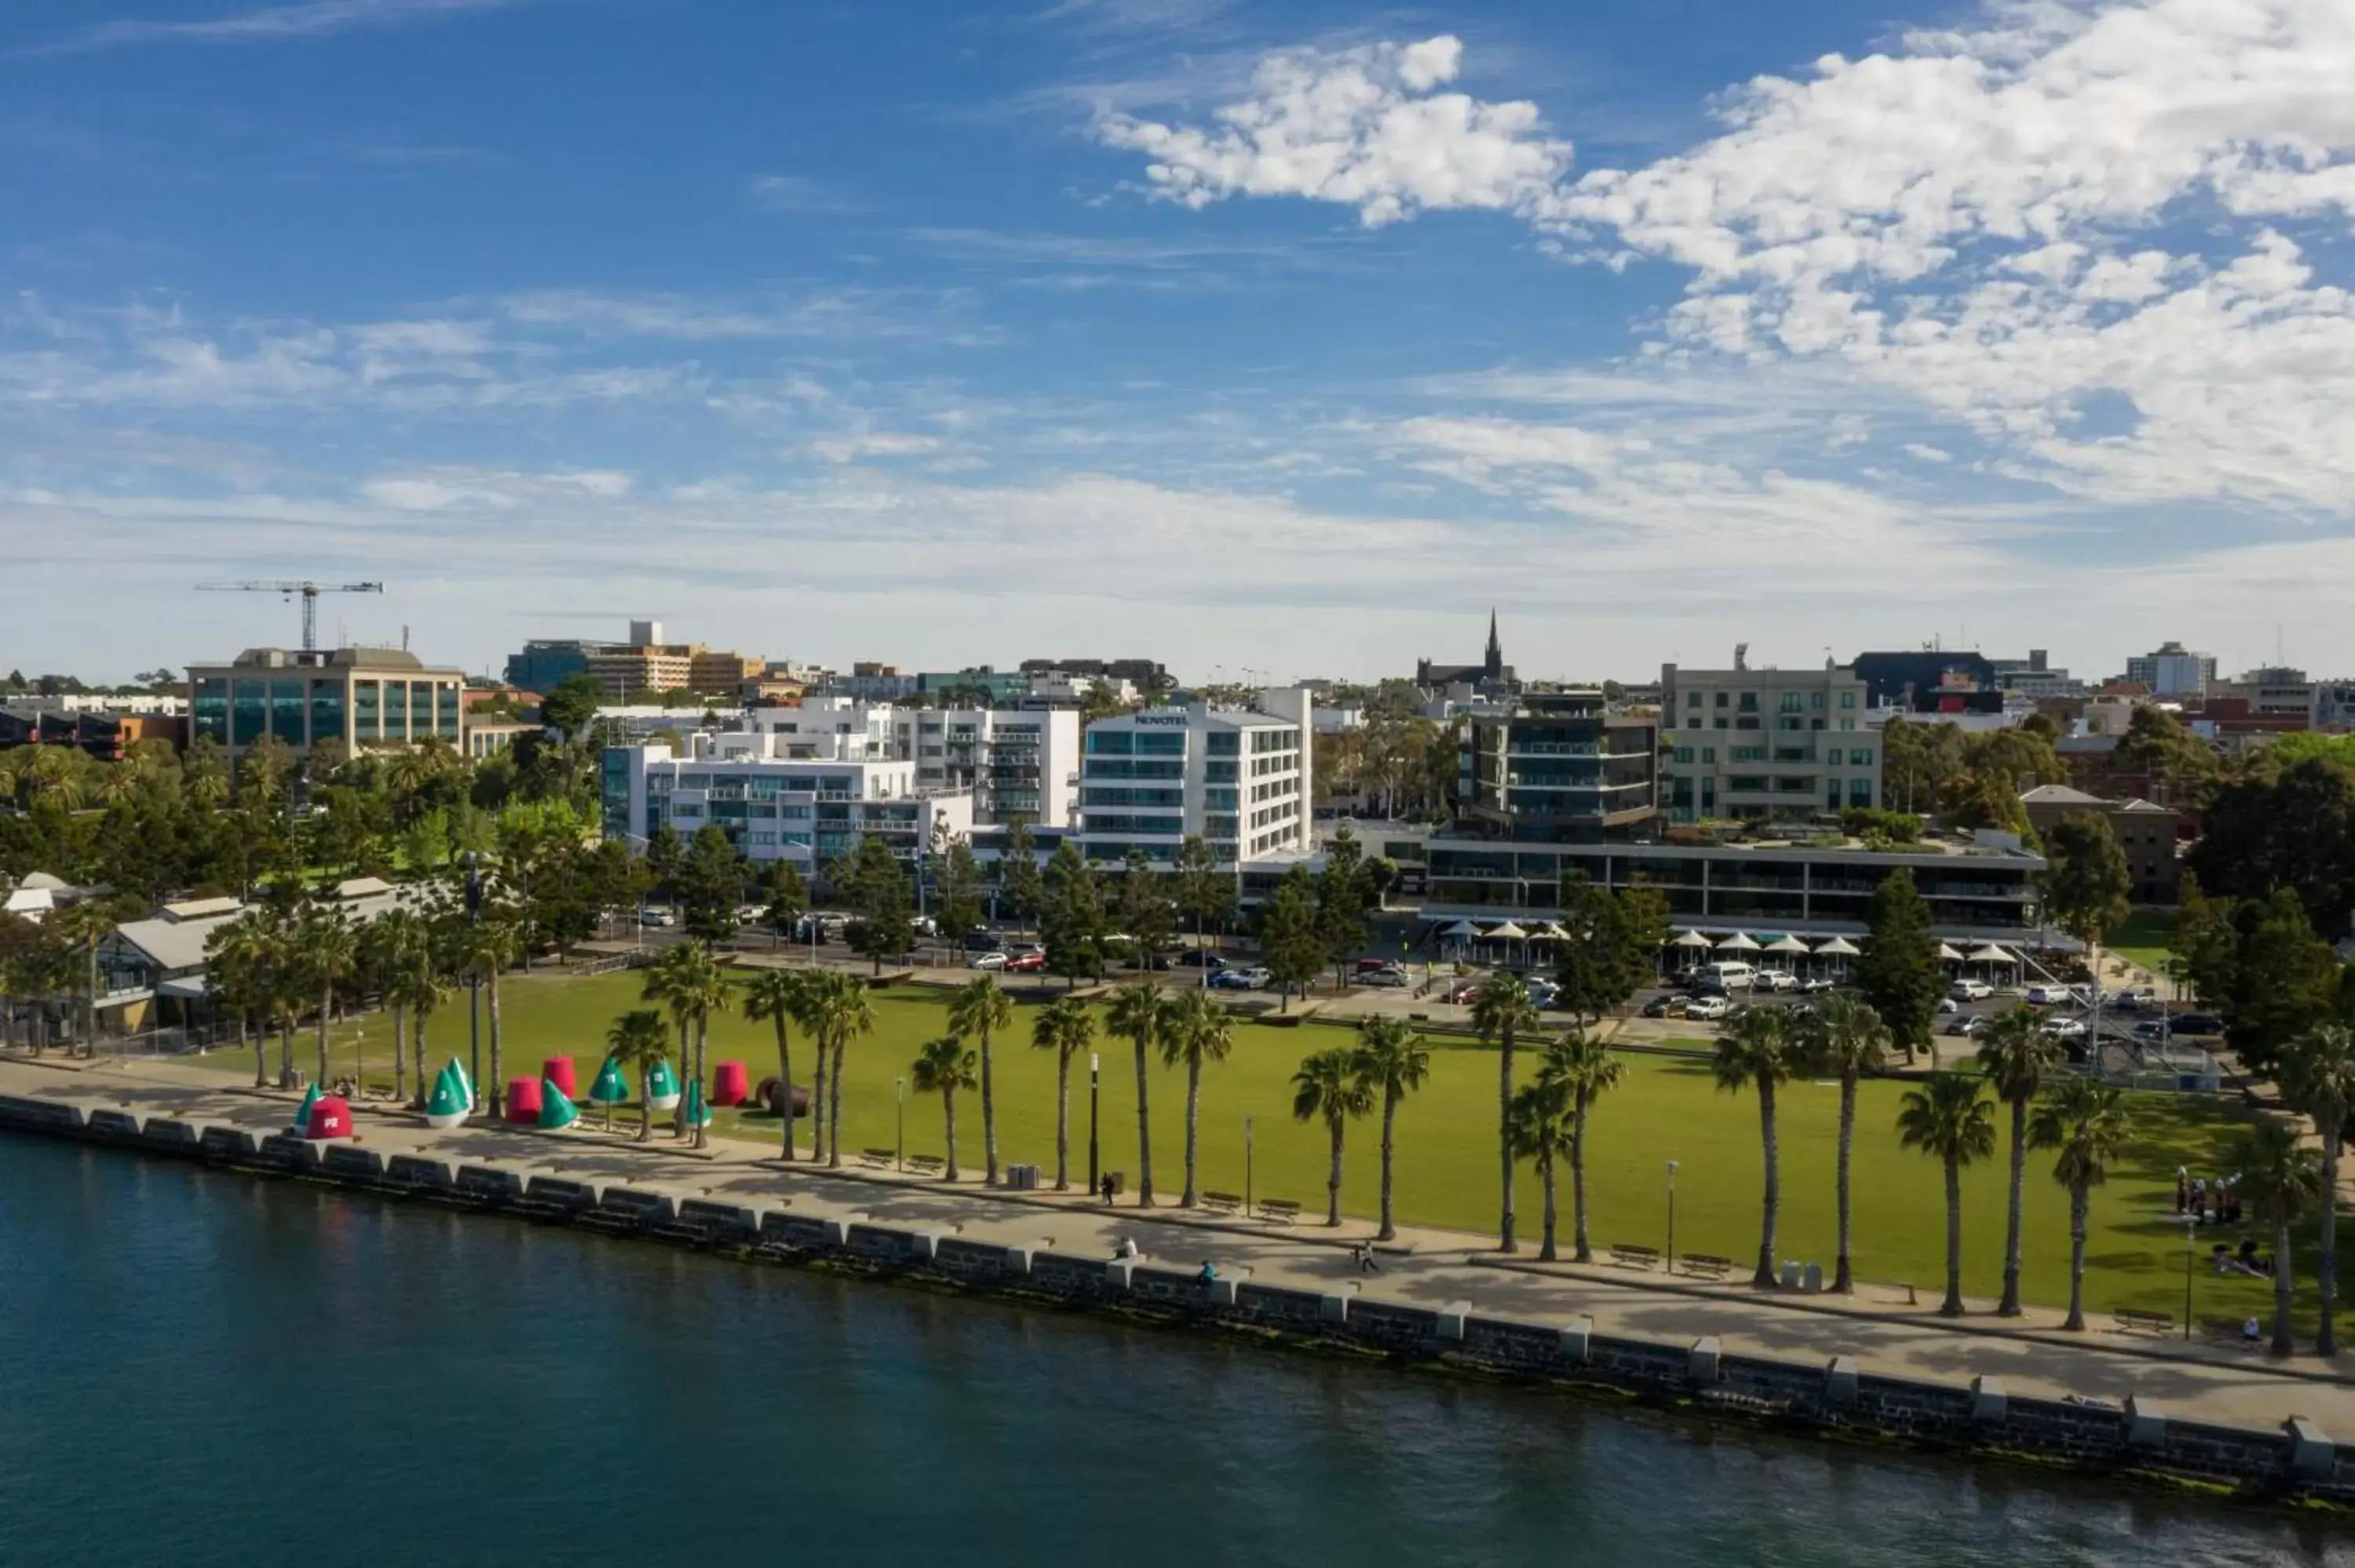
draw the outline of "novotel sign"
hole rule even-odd
[[[1168,727],[1185,727],[1188,722],[1188,715],[1183,712],[1168,714],[1141,713],[1132,715],[1135,725]]]

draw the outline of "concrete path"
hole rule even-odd
[[[1597,1332],[1675,1343],[1715,1334],[1725,1349],[1812,1365],[1850,1354],[1868,1371],[1960,1385],[1978,1374],[2000,1375],[2016,1393],[2158,1401],[2172,1418],[2269,1429],[2296,1414],[2336,1435],[2355,1435],[2355,1387],[2343,1364],[2305,1356],[2279,1363],[2239,1348],[2127,1335],[2108,1330],[2062,1336],[2051,1310],[1999,1320],[1982,1300],[1961,1326],[1934,1318],[1935,1287],[1911,1308],[1889,1287],[1864,1286],[1854,1298],[1785,1296],[1614,1267],[1535,1264],[1533,1234],[1518,1257],[1501,1257],[1485,1238],[1450,1231],[1410,1229],[1380,1255],[1380,1274],[1360,1277],[1344,1246],[1370,1234],[1368,1224],[1282,1226],[1124,1204],[1110,1210],[1078,1194],[987,1192],[972,1175],[955,1186],[873,1170],[786,1167],[763,1147],[719,1140],[697,1155],[660,1132],[649,1146],[583,1127],[556,1134],[479,1125],[437,1132],[408,1114],[368,1107],[359,1111],[360,1141],[385,1155],[410,1152],[586,1180],[619,1180],[668,1195],[777,1204],[819,1218],[856,1215],[913,1228],[950,1228],[972,1239],[1110,1257],[1126,1236],[1150,1259],[1189,1269],[1209,1260],[1224,1274],[1319,1292],[1356,1288],[1368,1297],[1434,1308],[1466,1300],[1482,1315],[1561,1325],[1590,1315]],[[168,1063],[71,1064],[0,1058],[0,1093],[231,1124],[262,1134],[284,1128],[293,1097],[222,1085],[218,1077]]]

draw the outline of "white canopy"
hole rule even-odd
[[[1549,921],[1540,926],[1529,933],[1533,940],[1565,941],[1570,939],[1570,933],[1557,922]]]
[[[1816,953],[1819,956],[1859,956],[1860,950],[1843,938],[1836,937],[1816,948]]]
[[[1739,951],[1760,951],[1760,944],[1744,933],[1736,932],[1715,944],[1718,950]]]
[[[1444,938],[1474,938],[1479,935],[1479,928],[1468,920],[1460,919],[1440,930],[1437,935]]]
[[[1967,956],[1967,961],[2011,964],[2018,961],[2014,956],[1999,947],[1987,943],[1973,950]]]
[[[1712,945],[1708,938],[1694,930],[1687,930],[1678,934],[1668,945],[1676,947],[1689,948],[1708,948]]]
[[[1792,954],[1807,954],[1809,950],[1806,944],[1794,936],[1785,935],[1766,946],[1764,950],[1770,952]]]
[[[1519,939],[1528,937],[1529,933],[1517,925],[1508,920],[1483,933],[1484,938],[1490,939]]]
[[[1941,943],[1938,948],[1937,957],[1941,961],[1951,962],[1964,962],[1964,955],[1951,945]]]

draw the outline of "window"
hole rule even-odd
[[[1810,705],[1811,708],[1817,711],[1822,711],[1826,705],[1826,694],[1820,691],[1811,694]]]
[[[1859,748],[1849,751],[1849,759],[1852,766],[1868,767],[1871,765],[1873,753],[1869,749]]]
[[[1693,761],[1693,748],[1689,747],[1678,747],[1674,749],[1673,758],[1676,764],[1688,765]]]
[[[1688,692],[1687,707],[1697,708],[1702,705],[1703,696],[1702,693],[1697,690]]]
[[[1827,780],[1827,808],[1835,810],[1839,809],[1841,802],[1841,781],[1837,778],[1831,778]]]
[[[435,726],[434,687],[431,682],[419,681],[410,683],[410,731],[411,739],[422,739],[433,735]]]
[[[1871,779],[1864,778],[1855,778],[1849,781],[1849,800],[1851,806],[1868,808],[1873,804]]]
[[[314,680],[309,684],[309,717],[311,736],[314,745],[326,740],[343,738],[346,731],[345,688],[340,681]]]
[[[1092,756],[1126,756],[1134,754],[1135,735],[1131,731],[1091,728],[1087,735],[1086,751]]]
[[[1857,705],[1857,694],[1852,690],[1845,690],[1840,694],[1839,707],[1843,709],[1854,709]]]
[[[381,683],[381,719],[379,728],[380,737],[387,740],[400,741],[409,738],[407,725],[408,685],[406,682],[389,681]]]
[[[1780,711],[1786,714],[1802,712],[1804,705],[1803,694],[1796,692],[1781,694],[1780,704]]]
[[[257,679],[238,679],[233,683],[233,724],[231,745],[240,747],[250,746],[259,739],[265,730],[267,723],[267,683]]]
[[[1207,736],[1206,753],[1213,757],[1234,757],[1240,755],[1240,735],[1233,731],[1210,731]]]
[[[1729,721],[1726,717],[1721,716],[1715,719],[1713,727],[1720,730],[1729,728]]]
[[[455,740],[460,735],[460,687],[454,683],[443,683],[437,688],[436,703],[437,706],[436,733],[445,738]]]
[[[1715,700],[1714,706],[1721,709],[1729,706],[1730,695],[1727,692],[1720,691],[1715,694]]]
[[[1706,765],[1712,765],[1717,761],[1716,747],[1702,747],[1700,751],[1700,761]]]
[[[208,677],[194,683],[194,717],[196,733],[225,743],[229,738],[229,681],[217,677]]]

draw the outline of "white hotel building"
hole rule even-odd
[[[1079,803],[1081,725],[1077,711],[946,710],[822,697],[797,708],[754,709],[751,723],[781,737],[782,755],[796,758],[837,756],[911,760],[918,789],[929,792],[966,791],[973,796],[975,821],[981,823],[1028,822],[1035,826],[1064,827],[1075,824]]]
[[[1253,709],[1152,707],[1096,722],[1086,728],[1080,792],[1080,844],[1089,861],[1117,863],[1138,849],[1158,868],[1169,866],[1187,835],[1199,834],[1224,865],[1312,852],[1316,846],[1310,813],[1313,696],[1306,688],[1263,691]]]
[[[864,836],[878,836],[911,868],[921,863],[938,832],[967,835],[974,826],[973,796],[964,791],[929,791],[920,784],[913,760],[867,755],[864,745],[827,745],[828,756],[794,756],[788,737],[773,730],[749,732],[702,732],[687,736],[684,757],[660,743],[608,748],[602,758],[602,791],[606,832],[643,843],[667,824],[684,840],[707,824],[719,826],[741,853],[756,862],[792,861],[807,874],[857,852]]]

